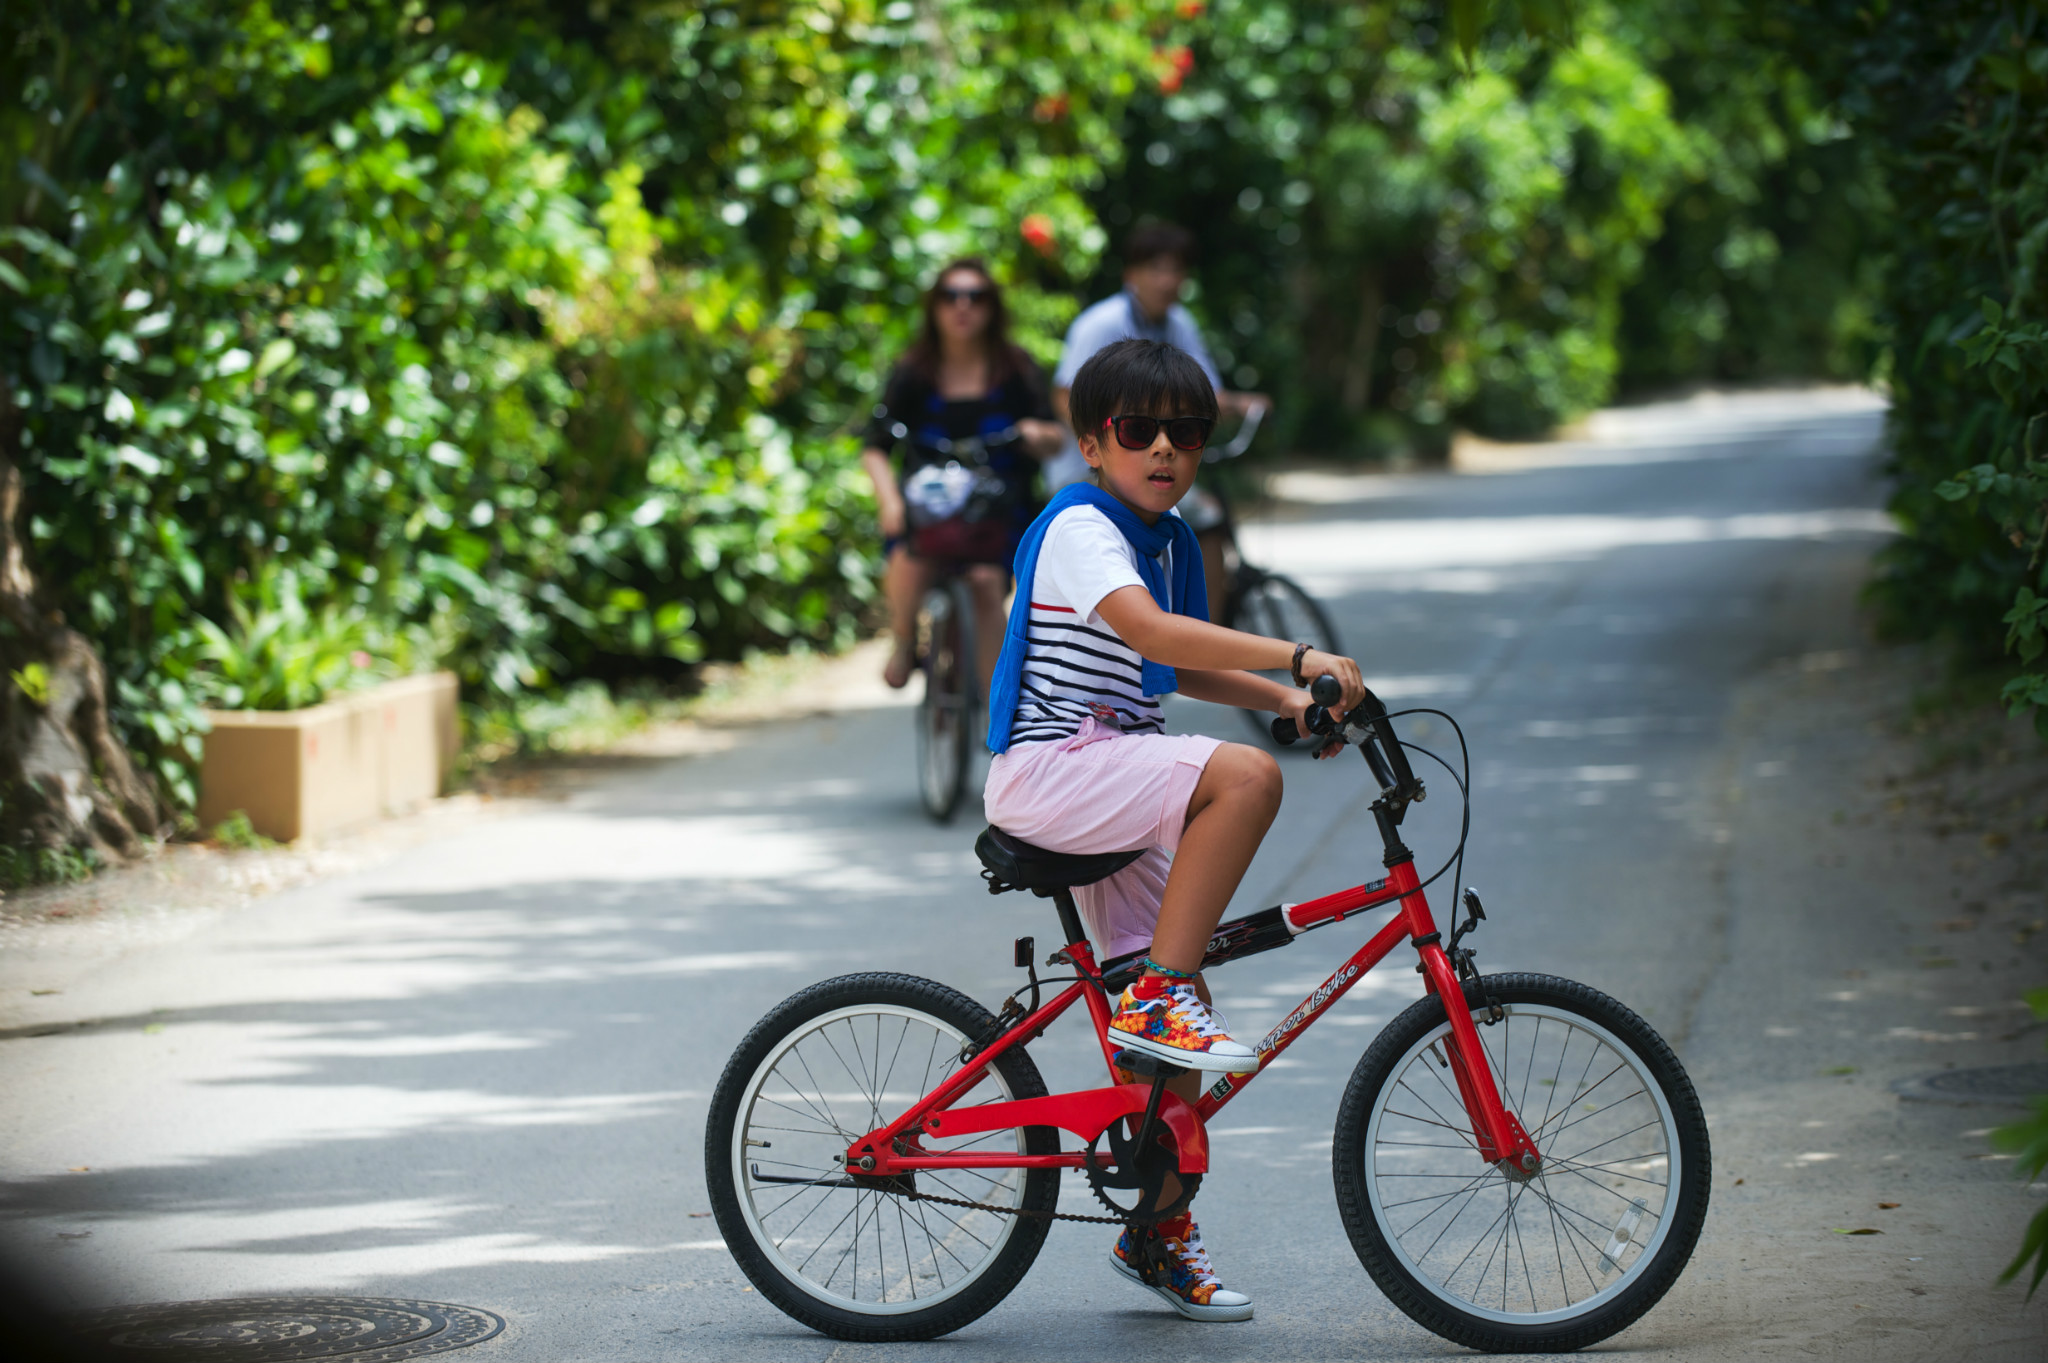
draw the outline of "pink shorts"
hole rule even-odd
[[[988,822],[1022,840],[1058,853],[1088,854],[1145,849],[1147,854],[1104,881],[1074,889],[1074,895],[1098,954],[1105,959],[1150,947],[1172,856],[1184,831],[1189,803],[1207,763],[1223,741],[1203,735],[1123,734],[1090,718],[1071,739],[1018,746],[994,757],[984,792]]]

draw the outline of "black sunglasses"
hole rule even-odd
[[[984,287],[955,288],[951,287],[941,287],[936,292],[941,301],[950,304],[981,304],[989,299],[991,291]]]
[[[1202,450],[1215,423],[1212,419],[1188,416],[1163,419],[1145,415],[1119,415],[1109,418],[1105,424],[1113,429],[1117,442],[1126,449],[1141,450],[1151,447],[1163,425],[1172,447],[1185,451]]]

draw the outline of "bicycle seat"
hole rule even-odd
[[[1034,846],[990,826],[978,837],[975,848],[993,895],[1020,888],[1045,898],[1072,887],[1096,883],[1140,858],[1144,850],[1080,855],[1058,853]]]

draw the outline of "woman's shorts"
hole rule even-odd
[[[1017,746],[994,758],[985,789],[985,813],[991,825],[1046,850],[1081,855],[1146,849],[1146,855],[1103,881],[1074,889],[1074,897],[1099,956],[1105,959],[1150,947],[1172,856],[1186,826],[1188,805],[1205,767],[1222,741],[1205,735],[1125,734],[1089,718],[1071,739]]]

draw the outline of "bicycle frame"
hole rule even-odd
[[[1204,1125],[1405,938],[1419,953],[1426,989],[1444,999],[1451,1030],[1446,1059],[1472,1124],[1476,1152],[1486,1163],[1504,1165],[1512,1177],[1526,1177],[1540,1167],[1541,1156],[1518,1120],[1504,1105],[1411,860],[1394,861],[1386,878],[1278,910],[1290,936],[1397,902],[1399,912],[1258,1043],[1259,1072],[1222,1075],[1193,1106],[1170,1092],[1163,1095],[1158,1116],[1176,1138],[1180,1172],[1206,1173],[1208,1154]],[[1056,1126],[1092,1143],[1113,1122],[1145,1113],[1151,1085],[1132,1083],[1051,1096],[958,1108],[952,1105],[976,1087],[999,1055],[1038,1036],[1079,1000],[1085,1000],[1111,1076],[1118,1047],[1108,1029],[1112,1011],[1086,935],[1072,931],[1062,956],[1082,978],[1021,1019],[901,1116],[849,1145],[845,1167],[876,1178],[927,1168],[1079,1168],[1085,1161],[1080,1150],[1044,1155],[1001,1152],[926,1153],[919,1144],[924,1134],[947,1137],[1026,1126]],[[1399,843],[1382,819],[1392,855]],[[1209,943],[1212,962],[1218,951],[1222,935]]]

